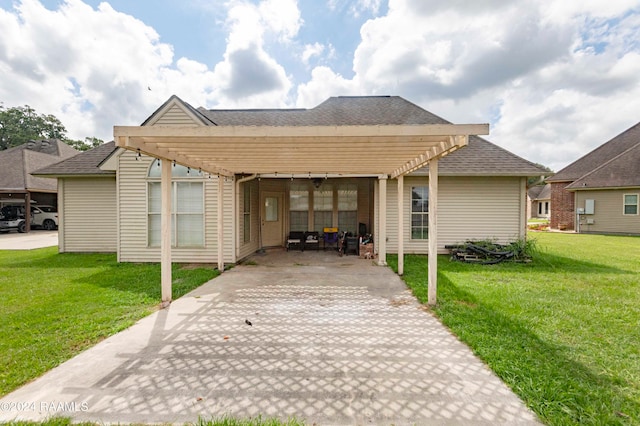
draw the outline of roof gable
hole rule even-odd
[[[182,100],[178,96],[173,95],[159,108],[148,118],[142,124],[142,126],[161,125],[197,126],[210,125],[215,125],[198,111]]]
[[[572,182],[593,171],[600,166],[618,156],[640,142],[640,122],[633,126],[564,168],[546,181],[551,182]]]

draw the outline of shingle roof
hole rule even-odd
[[[332,97],[313,109],[269,109],[247,110],[208,110],[199,107],[200,112],[218,125],[293,126],[334,125],[378,125],[451,124],[450,122],[398,96],[358,96],[354,97]],[[537,176],[549,173],[536,165],[480,137],[471,136],[467,147],[456,151],[439,161],[439,175],[493,176]],[[428,173],[428,167],[419,172]]]
[[[55,181],[32,176],[35,171],[46,166],[76,155],[78,151],[63,142],[56,140],[43,140],[39,141],[30,141],[26,143],[0,152],[0,189],[7,190],[19,190],[23,191],[27,189],[34,191],[42,190],[47,191],[56,191],[57,185]]]
[[[561,170],[552,177],[546,180],[549,182],[572,182],[593,171],[597,168],[628,150],[640,142],[640,123],[637,124],[590,152]]]
[[[551,187],[549,183],[545,185],[537,185],[530,188],[527,193],[531,200],[543,200],[551,198]]]
[[[447,121],[398,96],[366,96],[362,97],[332,97],[313,109],[268,109],[208,110],[200,107],[197,111],[214,125],[235,126],[283,126],[378,125],[451,124]],[[476,136],[470,136],[468,146],[458,150],[440,160],[439,171],[440,175],[473,176],[536,176],[548,173],[536,165],[486,140]],[[113,174],[99,169],[98,165],[115,150],[114,144],[111,142],[81,154],[78,157],[38,171],[42,175],[80,175]],[[427,166],[416,173],[428,173]]]
[[[252,109],[244,110],[207,110],[201,107],[199,111],[213,122],[220,125],[291,126],[371,125],[431,124],[449,124],[449,122],[433,114],[398,96],[363,96],[361,97],[332,97],[312,109]]]
[[[91,175],[114,175],[116,172],[103,170],[99,168],[100,164],[109,157],[112,153],[118,149],[113,141],[100,145],[90,150],[81,153],[64,161],[37,170],[34,174],[45,176]]]
[[[571,184],[565,188],[577,190],[583,189],[606,188],[640,187],[640,140],[638,143],[614,158],[608,161],[576,180]]]

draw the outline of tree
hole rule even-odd
[[[86,137],[84,141],[72,140],[67,138],[67,130],[60,120],[53,115],[37,114],[35,110],[27,105],[5,109],[0,103],[0,150],[24,144],[30,140],[53,139],[58,139],[68,144],[81,151],[85,151],[103,143],[103,141],[94,137]]]
[[[23,144],[30,140],[45,139],[57,139],[64,140],[66,137],[66,129],[62,123],[53,115],[38,115],[35,110],[27,105],[23,107],[14,107],[6,109],[0,105],[0,150]]]
[[[85,141],[67,139],[63,141],[79,151],[86,151],[90,149],[94,148],[104,143],[104,141],[98,138],[94,137],[85,137]]]
[[[528,178],[527,187],[536,186],[534,185],[542,184],[543,180],[541,176],[536,176],[534,177],[530,177]],[[554,172],[548,167],[538,163],[535,163],[535,165],[547,171],[549,173],[544,174],[544,177],[548,177],[554,174]]]

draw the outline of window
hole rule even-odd
[[[314,191],[313,203],[314,205],[314,231],[322,233],[324,227],[333,227],[333,190],[331,185],[323,184],[321,188]]]
[[[624,194],[623,199],[624,199],[623,212],[624,215],[638,215],[638,194]]]
[[[545,201],[544,212],[545,215],[549,215],[549,202],[547,201]]]
[[[304,232],[308,231],[309,203],[309,193],[307,184],[292,183],[290,189],[290,199],[289,203],[290,217],[290,231],[299,231]]]
[[[358,201],[357,190],[357,186],[352,184],[344,184],[339,187],[338,192],[338,228],[343,231],[347,231],[351,232],[356,236],[358,232],[357,207]]]
[[[175,180],[171,184],[172,201],[171,226],[172,247],[204,247],[204,196],[203,191],[204,187],[202,181],[193,181],[194,178],[202,179],[201,174],[182,166],[177,165],[172,168],[172,176]],[[148,184],[148,244],[151,248],[160,246],[161,232],[161,183],[155,180],[160,174],[159,161],[154,161],[150,167],[148,176],[153,179]]]
[[[251,187],[246,183],[244,184],[243,203],[243,242],[247,243],[251,241]]]
[[[412,187],[411,202],[411,239],[419,239],[424,240],[428,239],[428,197],[429,195],[427,186],[422,186],[418,187]]]

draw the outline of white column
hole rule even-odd
[[[387,224],[386,206],[387,202],[387,175],[379,177],[379,196],[380,198],[378,207],[379,223],[379,235],[377,236],[378,246],[378,255],[379,257],[378,264],[382,266],[386,266],[386,242],[387,234],[386,230]]]
[[[224,270],[224,201],[224,177],[220,176],[218,178],[218,194],[217,213],[218,217],[217,232],[217,245],[218,269],[221,274]]]
[[[397,176],[398,190],[398,254],[397,252],[398,260],[398,274],[403,276],[404,268],[404,180],[403,182],[404,175]]]
[[[438,187],[438,159],[429,160],[429,184],[428,217],[428,304],[434,306],[437,302],[437,213]]]
[[[171,182],[172,164],[167,158],[161,161],[162,166],[161,171],[161,294],[163,307],[166,307],[172,300],[172,283],[171,234],[171,219],[172,187]]]

